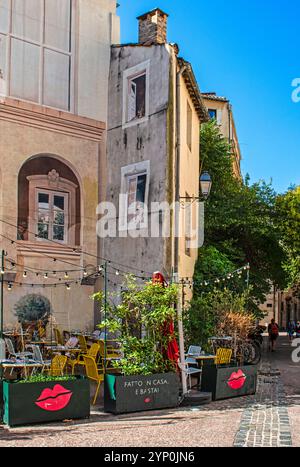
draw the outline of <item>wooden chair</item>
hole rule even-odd
[[[95,405],[99,391],[101,383],[102,382],[104,381],[104,374],[103,369],[99,371],[96,362],[96,360],[92,357],[85,355],[83,355],[84,362],[86,370],[87,377],[97,383],[97,386],[95,394],[93,401],[93,405]]]
[[[88,356],[94,358],[96,362],[97,361],[97,357],[100,349],[100,345],[96,343],[95,343],[88,349],[86,354],[82,353],[81,353],[74,359],[69,358],[67,363],[72,369],[72,374],[74,374],[75,366],[80,365],[85,365],[85,362],[83,358],[84,356]]]
[[[215,364],[218,365],[226,364],[230,364],[233,352],[232,349],[226,348],[218,348],[216,353]]]

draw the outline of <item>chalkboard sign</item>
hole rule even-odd
[[[109,374],[105,376],[104,408],[106,412],[110,412],[116,414],[176,407],[179,399],[179,376],[175,373],[166,373],[147,376],[124,376]]]

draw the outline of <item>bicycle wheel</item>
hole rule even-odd
[[[260,362],[261,358],[261,350],[259,345],[255,342],[251,342],[244,345],[243,352],[244,362],[247,364],[257,365]]]

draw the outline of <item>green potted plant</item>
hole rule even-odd
[[[71,419],[88,418],[90,414],[90,389],[89,382],[85,377],[68,375],[64,376],[54,376],[39,374],[28,377],[29,378],[23,380],[7,381],[3,380],[3,422],[10,426],[16,426],[34,423],[45,423],[67,419]]]
[[[114,306],[112,301],[107,301],[105,306],[104,297],[102,292],[95,294],[93,298],[100,303],[102,313],[106,313],[106,319],[98,326],[118,336],[121,358],[112,362],[113,374],[108,369],[105,376],[104,407],[106,412],[119,413],[124,413],[173,407],[178,404],[179,392],[179,379],[177,371],[177,355],[171,353],[175,338],[173,324],[175,317],[175,305],[178,295],[178,289],[175,284],[168,287],[150,282],[141,288],[133,277],[128,276],[124,285],[122,295],[122,303]]]

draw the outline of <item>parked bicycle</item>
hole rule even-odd
[[[211,343],[215,354],[218,348],[231,348],[233,352],[233,357],[236,361],[242,365],[247,364],[257,365],[261,359],[261,344],[256,340],[250,337],[243,339],[238,337],[226,336],[219,336],[210,338]]]

